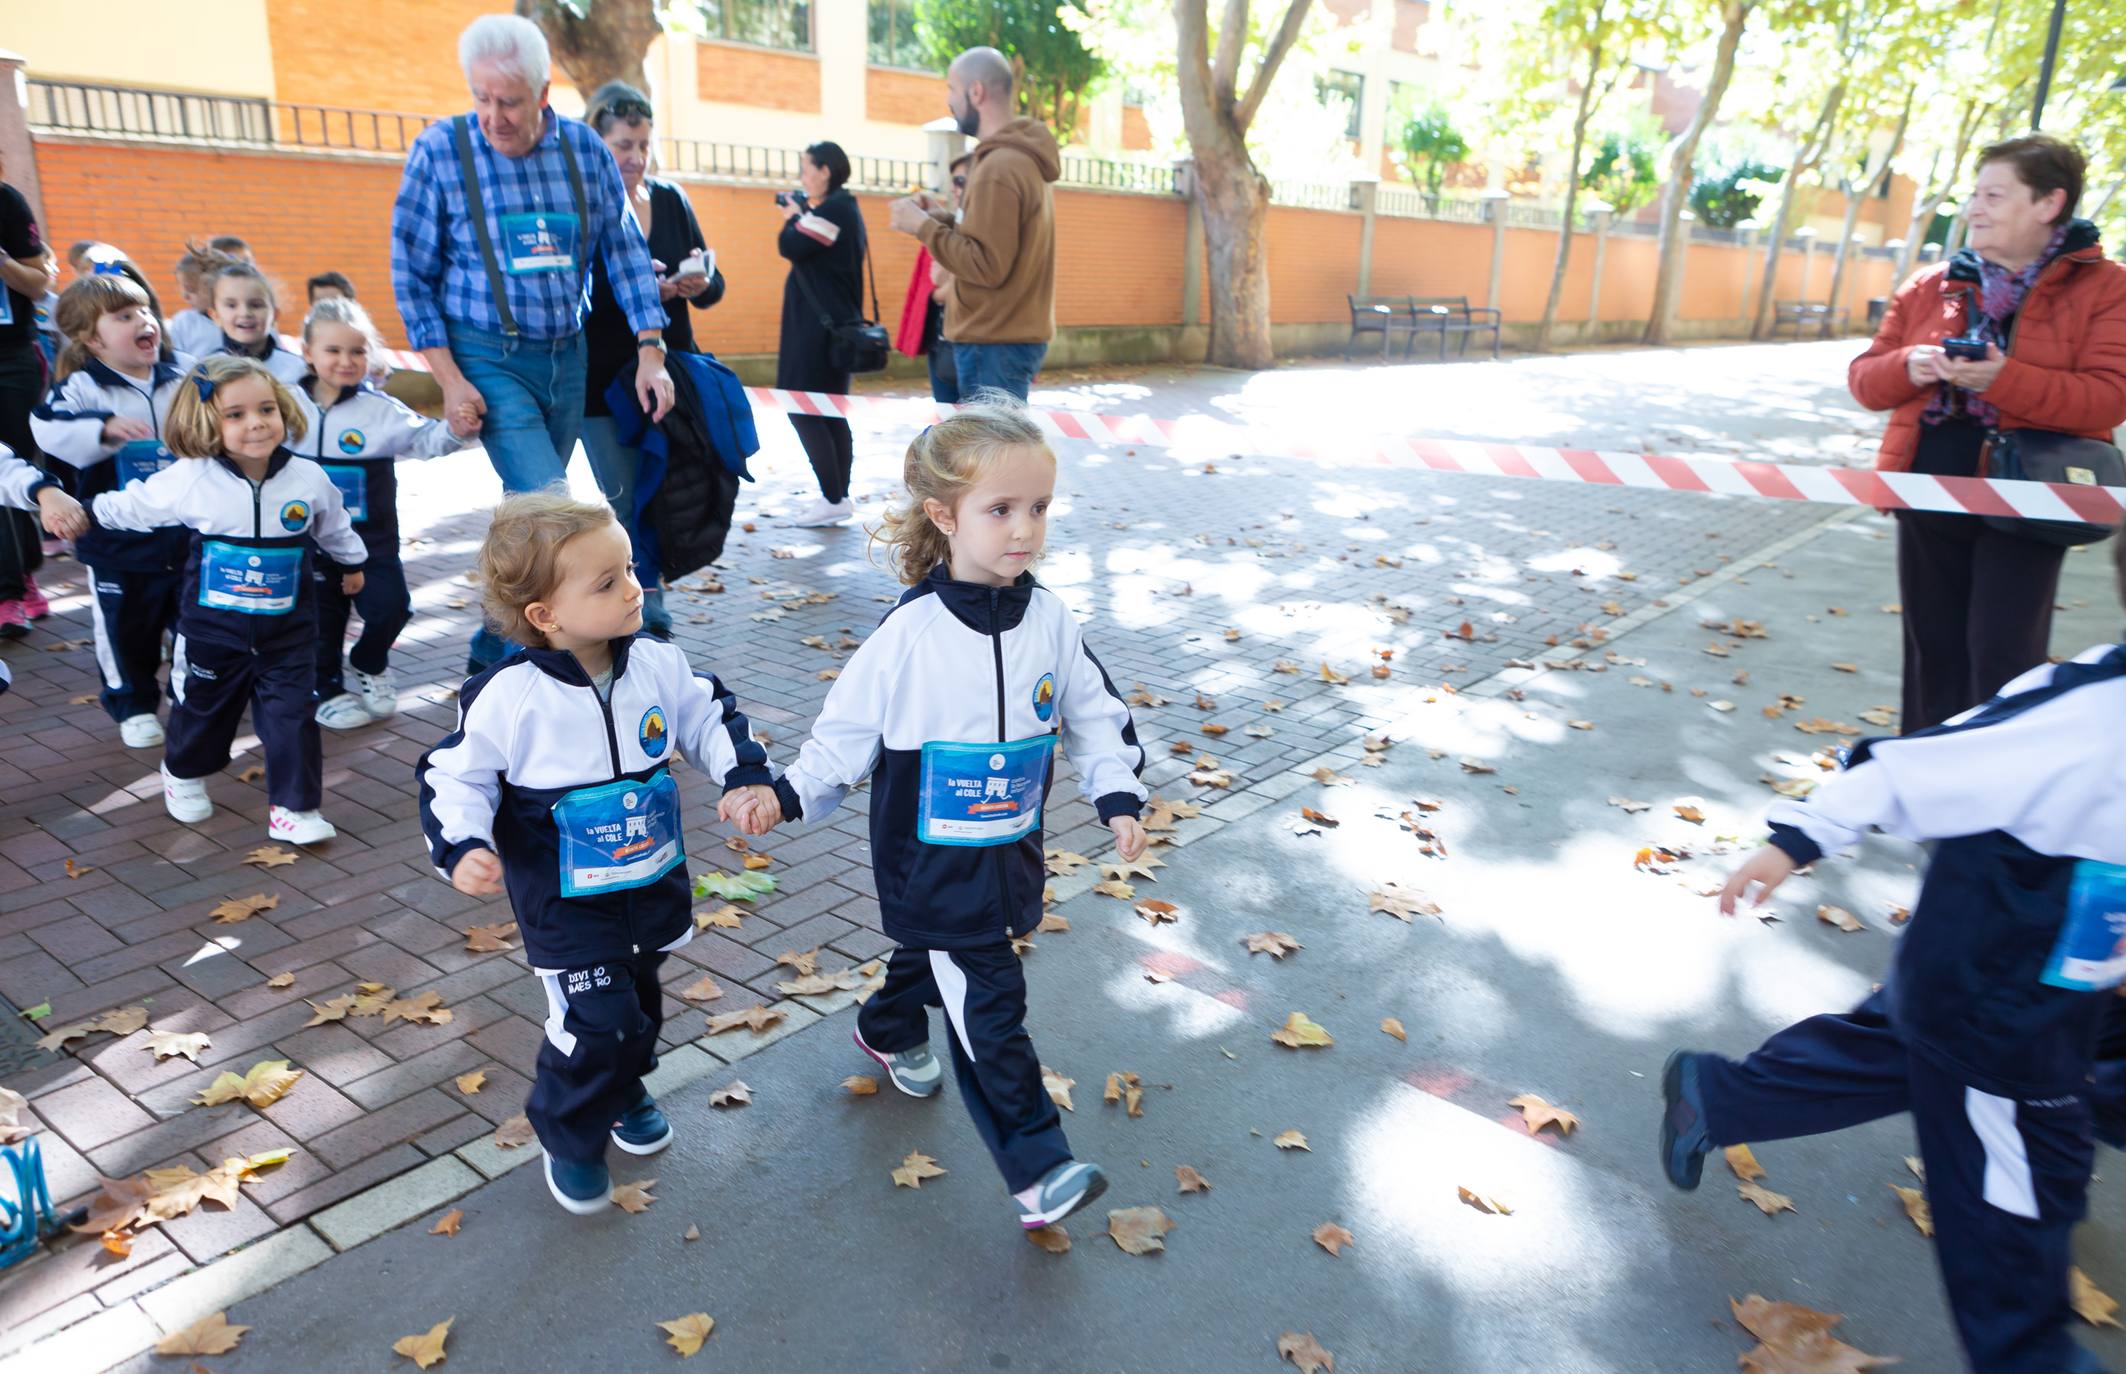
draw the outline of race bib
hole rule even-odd
[[[1046,780],[1055,742],[1052,734],[1013,742],[993,743],[935,742],[923,745],[917,835],[925,843],[961,846],[988,846],[1012,842],[1034,831],[1039,825]]]
[[[2084,860],[2077,864],[2067,903],[2067,915],[2041,981],[2049,985],[2075,991],[2091,991],[2115,987],[2126,980],[2126,867]]]
[[[172,465],[175,458],[161,441],[152,438],[128,441],[119,448],[113,457],[120,486],[145,479]]]
[[[0,326],[12,325],[15,320],[12,291],[0,285]]]
[[[295,608],[303,562],[303,549],[299,546],[255,547],[208,539],[200,543],[198,605],[210,609],[261,615],[284,615]]]
[[[579,222],[573,213],[524,212],[500,215],[505,270],[514,275],[556,271],[576,271],[578,255]]]
[[[558,834],[561,892],[568,898],[644,886],[665,874],[685,858],[680,828],[678,787],[666,769],[645,781],[624,780],[573,790],[551,806]]]
[[[366,466],[358,464],[326,464],[321,465],[335,487],[339,490],[343,504],[350,519],[357,522],[365,520],[368,514],[366,499]]]

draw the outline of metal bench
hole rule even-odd
[[[1813,328],[1820,339],[1831,338],[1834,330],[1842,331],[1848,323],[1849,311],[1844,308],[1835,308],[1827,303],[1796,301],[1777,301],[1775,305],[1775,318],[1771,332],[1771,338],[1777,338],[1782,330],[1791,329],[1796,340],[1803,337],[1804,330]]]
[[[1411,336],[1416,324],[1412,298],[1407,296],[1359,295],[1346,293],[1351,315],[1351,333],[1343,353],[1344,360],[1349,361],[1361,335],[1377,333],[1381,336],[1381,355],[1383,362],[1388,359],[1392,342],[1397,333]]]
[[[1413,355],[1418,333],[1434,333],[1438,340],[1438,359],[1444,361],[1447,355],[1447,342],[1450,336],[1457,338],[1457,357],[1465,357],[1470,335],[1488,332],[1491,340],[1491,356],[1495,361],[1499,356],[1502,313],[1492,307],[1471,307],[1466,296],[1442,297],[1409,297],[1414,323],[1407,356]]]

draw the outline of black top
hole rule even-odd
[[[829,335],[821,313],[837,323],[864,317],[860,303],[865,256],[865,227],[857,200],[845,189],[837,189],[803,214],[785,220],[778,239],[778,252],[791,263],[784,285],[777,376],[777,387],[838,393],[849,391],[850,374],[835,369],[829,357]],[[818,302],[818,309],[799,286],[800,273]]]
[[[24,260],[39,258],[45,250],[38,227],[26,199],[11,185],[0,183],[0,248],[13,258]],[[6,294],[7,313],[13,316],[8,323],[0,324],[0,347],[32,342],[34,336],[36,300],[8,287]]]
[[[638,357],[637,337],[613,293],[601,254],[590,261],[591,309],[584,325],[587,363],[584,415],[609,415],[604,393],[614,378]],[[648,177],[651,205],[651,228],[648,240],[649,256],[670,270],[706,244],[688,197],[674,184]],[[668,351],[698,351],[685,298],[678,296],[665,303],[668,319],[663,335]],[[690,303],[704,310],[722,300],[726,284],[719,269],[712,273],[708,288]]]

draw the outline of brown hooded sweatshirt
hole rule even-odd
[[[1055,241],[1052,184],[1060,177],[1060,152],[1053,134],[1039,122],[1021,117],[1008,123],[977,145],[969,171],[961,222],[934,217],[920,228],[918,239],[953,277],[945,318],[945,335],[956,343],[1048,343],[1054,334]]]

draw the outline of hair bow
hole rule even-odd
[[[97,276],[126,276],[124,261],[119,259],[102,259],[93,261],[91,265],[91,274]]]
[[[188,378],[197,392],[200,400],[203,404],[211,401],[216,389],[216,382],[202,369],[196,369]]]

